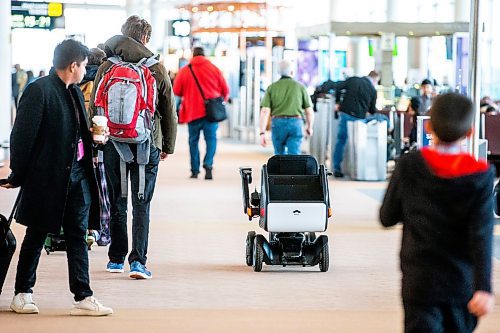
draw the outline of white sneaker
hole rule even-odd
[[[108,315],[113,314],[113,310],[111,308],[103,306],[100,302],[92,296],[90,296],[78,302],[75,302],[73,307],[70,312],[70,315],[79,316],[104,316]]]
[[[39,309],[33,301],[31,293],[19,293],[13,297],[10,307],[13,311],[17,313],[28,314],[35,314],[39,313]]]

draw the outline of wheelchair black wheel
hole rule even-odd
[[[320,257],[319,266],[321,272],[327,272],[329,268],[329,251],[328,244],[326,244],[323,248],[320,253]]]
[[[249,231],[247,235],[246,242],[246,262],[247,266],[252,266],[253,264],[254,241],[256,235],[255,231]]]
[[[264,257],[263,245],[262,236],[258,234],[255,238],[254,244],[253,261],[253,268],[255,272],[259,272],[262,270],[263,264],[263,255]]]
[[[308,235],[307,240],[308,238],[309,243],[313,243],[316,239],[316,235],[315,232],[308,232],[307,235]]]

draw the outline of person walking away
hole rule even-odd
[[[89,106],[94,85],[94,81],[96,77],[99,67],[106,59],[106,55],[104,51],[98,48],[91,48],[86,68],[86,73],[82,81],[79,86],[82,91],[84,98],[86,111],[90,119],[90,113]]]
[[[334,151],[333,157],[334,173],[334,177],[339,178],[344,177],[341,167],[344,156],[345,145],[348,139],[347,127],[347,122],[352,121],[367,121],[372,119],[382,119],[374,114],[377,112],[376,105],[377,93],[375,87],[379,79],[379,75],[376,71],[372,71],[365,77],[351,77],[344,81],[334,82],[329,80],[316,89],[317,91],[326,93],[332,90],[336,91],[337,102],[341,101],[337,108],[340,112],[340,118],[338,128],[337,140]],[[367,118],[367,113],[374,115]]]
[[[492,248],[494,219],[492,194],[494,178],[494,168],[487,165],[486,161],[476,160],[466,152],[462,151],[462,140],[472,134],[473,104],[467,97],[454,93],[448,93],[435,98],[430,110],[430,124],[427,129],[433,135],[433,146],[403,155],[399,160],[388,186],[380,211],[380,220],[383,226],[389,227],[402,223],[403,235],[400,255],[402,275],[402,298],[405,316],[404,325],[406,333],[421,332],[447,332],[460,333],[473,332],[479,318],[491,312],[495,301],[492,291]]]
[[[14,107],[17,109],[19,94],[19,85],[17,82],[17,75],[15,71],[13,71],[11,75],[11,83],[12,95],[12,99],[14,103]]]
[[[19,64],[15,64],[14,69],[15,67],[15,77],[17,89],[17,94],[15,97],[15,104],[16,108],[17,108],[20,96],[24,90],[26,85],[27,85],[28,79],[26,71],[23,70]]]
[[[182,98],[181,106],[179,114],[179,123],[188,123],[191,173],[190,178],[197,178],[200,171],[200,159],[199,144],[200,132],[203,131],[204,139],[206,143],[206,152],[203,161],[203,167],[205,171],[205,179],[209,180],[213,179],[213,165],[216,152],[218,122],[209,122],[206,118],[204,100],[193,75],[195,75],[206,99],[222,97],[227,101],[229,94],[228,86],[221,71],[205,57],[204,49],[200,47],[193,48],[193,57],[188,65],[180,69],[175,79],[174,86],[174,94]]]
[[[260,131],[260,139],[261,145],[265,147],[267,144],[265,133],[270,114],[271,116],[271,130],[273,147],[276,155],[290,154],[295,155],[301,154],[301,145],[303,136],[304,115],[306,122],[306,126],[305,131],[307,136],[313,136],[313,131],[314,113],[311,100],[304,86],[292,78],[293,72],[292,67],[290,62],[284,60],[279,63],[280,79],[268,87],[261,103],[261,108],[259,125]]]
[[[416,146],[417,142],[417,117],[420,113],[421,105],[421,99],[417,97],[412,97],[409,104],[407,111],[408,113],[411,117],[412,126],[411,131],[409,137],[409,146],[410,148]]]
[[[109,195],[107,189],[106,175],[104,166],[102,150],[97,150],[94,159],[94,169],[99,185],[100,213],[100,231],[96,230],[89,230],[87,237],[87,242],[89,249],[95,242],[100,246],[107,246],[110,242],[110,238],[109,221],[110,217],[109,206]],[[79,86],[83,94],[87,116],[90,120],[90,114],[89,105],[96,75],[99,67],[104,61],[106,59],[106,55],[104,51],[98,48],[92,48],[88,57],[88,62],[86,68],[86,73],[82,81]]]
[[[150,218],[150,206],[155,187],[159,162],[174,152],[177,127],[177,120],[172,89],[166,70],[158,61],[157,57],[145,46],[150,41],[152,30],[151,26],[144,18],[134,15],[128,18],[121,28],[122,35],[114,36],[105,42],[105,49],[108,59],[99,68],[96,78],[90,104],[91,115],[107,115],[111,133],[110,142],[103,149],[105,167],[108,181],[111,213],[110,226],[111,241],[108,253],[109,261],[105,270],[112,273],[123,273],[125,260],[128,252],[128,260],[130,267],[129,277],[135,279],[151,279],[153,274],[146,268]],[[132,210],[132,247],[129,254],[127,226],[128,176],[130,175]],[[133,80],[124,79],[111,84],[109,80],[115,71],[119,71],[124,75],[137,75]],[[144,96],[143,100],[127,100],[120,91],[125,85],[134,96]],[[128,116],[122,118],[120,109],[124,111]],[[138,105],[146,105],[144,110],[139,110]],[[130,124],[134,125],[132,130],[126,129]],[[130,81],[138,84],[128,85]]]
[[[74,294],[75,302],[70,314],[75,315],[102,316],[112,314],[114,310],[99,303],[94,297],[90,285],[88,255],[85,237],[88,227],[99,229],[98,191],[95,179],[92,175],[92,138],[84,108],[83,97],[77,85],[84,77],[89,49],[75,40],[67,39],[55,47],[53,63],[54,68],[48,76],[35,81],[28,86],[21,97],[17,115],[11,135],[11,173],[4,188],[21,188],[22,193],[16,215],[16,221],[28,227],[20,251],[15,284],[15,294],[10,307],[15,313],[38,313],[39,310],[32,297],[40,255],[47,233],[59,234],[62,226],[65,234],[70,292]]]

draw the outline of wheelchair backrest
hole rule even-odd
[[[267,165],[267,169],[268,175],[319,175],[319,168],[317,160],[313,156],[309,155],[275,155],[268,160]]]

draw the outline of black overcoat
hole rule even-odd
[[[66,203],[68,195],[70,175],[77,146],[77,120],[75,110],[76,105],[82,126],[81,135],[84,144],[85,154],[83,161],[87,173],[92,194],[92,202],[89,219],[89,229],[100,229],[99,212],[98,185],[93,171],[92,152],[92,140],[89,128],[89,121],[85,115],[83,95],[77,85],[70,85],[67,89],[65,83],[53,72],[48,76],[37,80],[27,86],[20,100],[17,115],[10,138],[11,150],[10,168],[12,172],[8,180],[14,186],[22,186],[23,190],[16,217],[18,223],[52,233],[59,233],[63,220]]]

